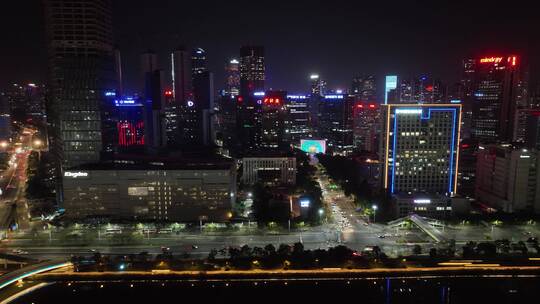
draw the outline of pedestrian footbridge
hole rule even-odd
[[[389,227],[397,227],[402,225],[407,222],[413,224],[430,237],[438,243],[444,243],[449,242],[445,235],[443,231],[440,230],[444,228],[444,225],[437,220],[419,216],[415,214],[410,215],[390,222],[388,224]]]

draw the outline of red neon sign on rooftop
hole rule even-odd
[[[265,98],[264,100],[264,104],[271,104],[280,105],[280,99],[278,98]]]
[[[480,59],[480,63],[498,63],[502,62],[503,58],[504,57],[485,57]]]
[[[508,61],[509,64],[510,62],[512,66],[516,66],[517,60],[517,56],[510,56],[507,61]]]

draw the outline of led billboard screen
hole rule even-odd
[[[305,139],[301,139],[301,150],[307,153],[316,154],[321,153],[325,153],[326,151],[326,140],[319,140]]]

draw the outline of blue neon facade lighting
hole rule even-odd
[[[334,94],[330,95],[326,95],[325,94],[324,99],[343,99],[344,97],[344,95],[338,94]]]
[[[136,101],[135,98],[128,96],[125,97],[120,99],[115,99],[114,102],[115,106],[140,106],[141,104]]]
[[[458,144],[456,141],[457,132],[456,127],[460,127],[458,125],[459,106],[457,104],[456,107],[397,107],[393,112],[393,117],[392,144],[391,180],[390,189],[391,193],[395,194],[395,174],[397,146],[398,128],[398,117],[409,115],[420,115],[420,120],[430,120],[432,112],[452,112],[452,127],[450,145],[450,155],[448,171],[448,186],[447,190],[449,194],[454,193],[456,188],[455,181],[455,175],[458,172],[453,169],[456,164],[456,157]]]
[[[392,90],[397,88],[397,76],[393,75],[387,75],[385,79],[385,93],[384,104],[388,104],[388,93]]]
[[[307,99],[307,96],[305,95],[287,95],[287,99]]]

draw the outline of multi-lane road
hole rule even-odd
[[[8,168],[0,173],[0,187],[2,194],[0,197],[0,229],[6,229],[11,222],[17,222],[20,228],[25,229],[29,227],[29,220],[28,205],[25,199],[25,186],[27,179],[26,173],[28,162],[28,157],[32,148],[32,140],[33,130],[25,129],[17,142],[7,149],[9,156]]]
[[[435,241],[418,229],[412,228],[402,229],[374,223],[357,211],[352,198],[346,197],[338,185],[334,185],[320,167],[315,175],[321,186],[326,211],[321,214],[324,220],[324,225],[279,233],[254,229],[245,229],[241,231],[202,232],[185,230],[178,233],[142,233],[133,227],[122,228],[122,235],[130,237],[136,236],[136,241],[122,242],[123,246],[114,241],[115,235],[107,234],[103,227],[76,229],[71,228],[56,230],[43,229],[43,225],[33,225],[38,229],[32,232],[28,229],[12,234],[9,239],[2,241],[0,251],[22,254],[41,259],[51,259],[64,258],[74,255],[84,255],[96,251],[111,254],[136,254],[142,252],[153,254],[161,253],[162,247],[169,247],[173,253],[182,254],[187,253],[197,257],[207,256],[212,249],[218,250],[229,247],[240,247],[244,245],[263,247],[268,244],[275,245],[302,242],[306,249],[327,248],[342,244],[359,251],[378,245],[383,251],[392,256],[411,254],[413,246],[419,244],[425,249],[438,246]],[[484,241],[488,239],[508,239],[514,242],[533,236],[540,235],[540,229],[533,225],[493,226],[487,223],[480,226],[454,225],[441,232],[449,239],[455,239],[458,245],[470,241]],[[4,194],[0,209],[0,214],[12,211],[11,206],[16,205],[19,224],[27,228],[29,218],[24,193],[24,185],[29,149],[23,149],[18,153],[14,152],[14,165],[4,172],[4,180],[12,180],[3,187],[9,188]],[[65,237],[71,232],[81,233],[83,242],[75,242]],[[28,148],[31,144],[31,137],[22,138],[22,144]],[[85,245],[73,245],[77,243]]]

